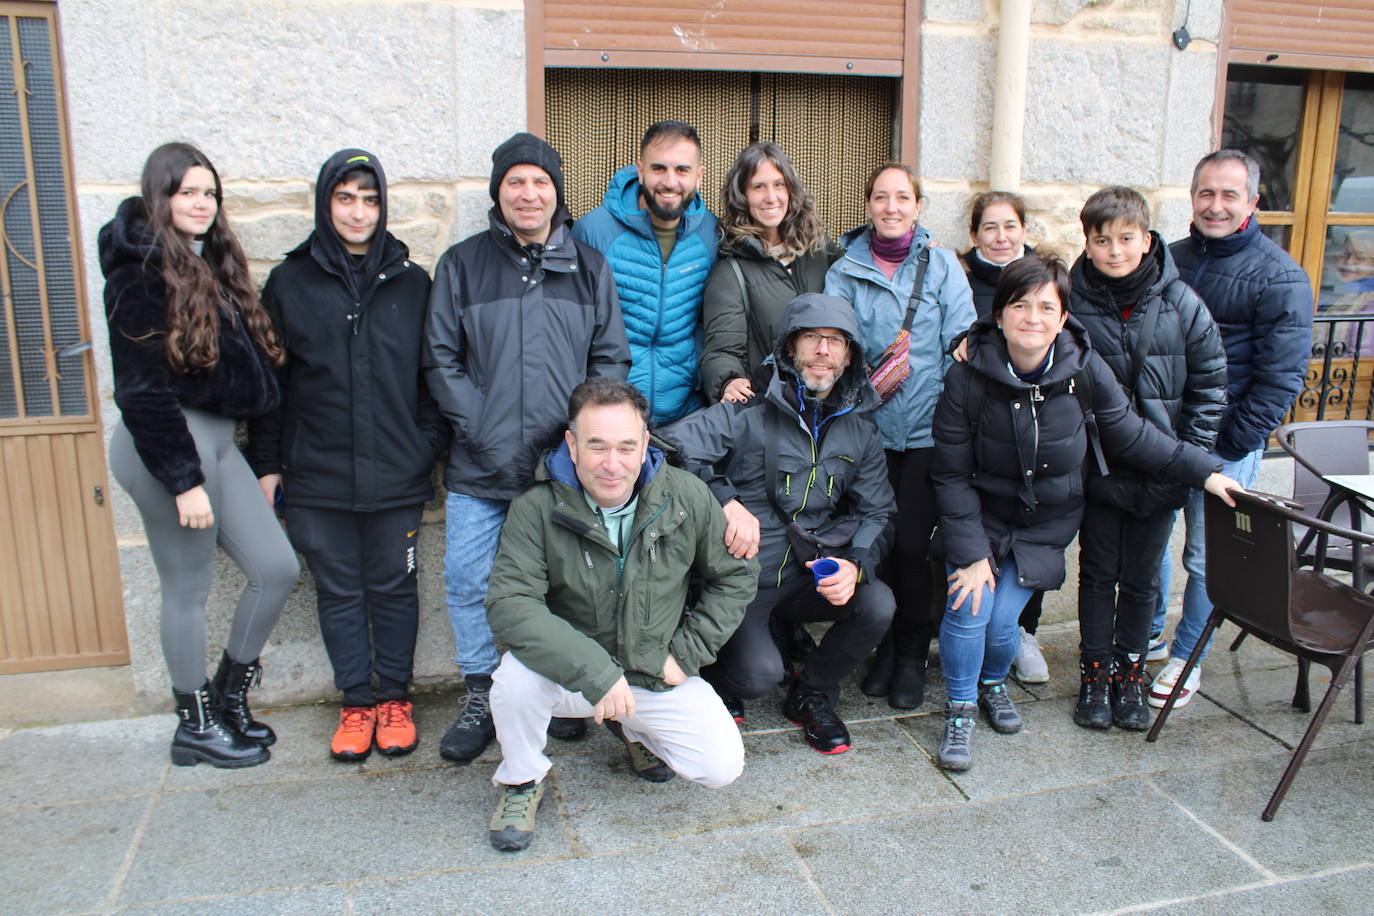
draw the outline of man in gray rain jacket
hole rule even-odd
[[[720,403],[663,429],[662,437],[682,452],[686,466],[707,482],[726,512],[726,544],[734,555],[760,557],[759,590],[738,630],[704,674],[742,723],[744,698],[760,697],[784,676],[783,659],[769,632],[769,618],[774,614],[796,621],[835,621],[791,685],[782,712],[803,728],[807,742],[820,753],[840,753],[850,748],[849,731],[833,710],[841,680],[867,656],[887,629],[895,605],[891,592],[873,573],[889,543],[895,508],[879,433],[870,416],[879,402],[864,370],[854,310],[847,300],[812,292],[795,298],[786,310],[773,355],[774,373],[765,393],[746,403]],[[832,559],[838,570],[818,578],[810,568],[819,560]]]

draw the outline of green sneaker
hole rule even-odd
[[[537,809],[544,791],[544,783],[529,782],[521,785],[505,785],[503,795],[489,824],[489,839],[494,848],[504,851],[518,851],[527,848],[532,840]]]
[[[607,719],[604,724],[626,747],[633,770],[637,776],[650,782],[661,783],[670,780],[676,775],[672,768],[641,743],[627,739],[619,722]]]

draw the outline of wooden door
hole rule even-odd
[[[0,576],[0,674],[128,663],[128,650],[83,285],[54,5],[47,3],[0,3]]]

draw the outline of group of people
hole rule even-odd
[[[874,168],[865,188],[869,221],[832,241],[789,157],[770,141],[745,147],[726,176],[716,217],[700,197],[701,139],[689,124],[664,120],[646,130],[637,161],[614,174],[602,206],[574,222],[565,205],[562,157],[542,139],[520,132],[492,152],[490,226],[447,250],[429,277],[388,229],[386,175],[374,153],[346,148],[324,162],[315,187],[315,230],[272,271],[259,297],[223,210],[219,174],[194,146],[167,143],[149,155],[139,196],[126,200],[99,237],[120,421],[111,440],[111,467],[140,509],[162,585],[162,639],[179,717],[172,762],[234,767],[262,764],[275,737],[247,703],[263,647],[305,558],[315,584],[321,632],[342,700],[329,752],[341,761],[410,753],[419,743],[409,692],[418,616],[416,540],[435,462],[446,456],[445,593],[465,690],[461,711],[438,743],[442,757],[469,762],[497,739],[501,796],[488,833],[497,849],[529,845],[548,769],[547,739],[578,740],[592,717],[623,741],[636,776],[726,786],[743,772],[745,704],[784,684],[783,711],[815,751],[835,755],[853,746],[836,706],[841,682],[870,658],[860,689],[904,710],[923,704],[930,647],[937,634],[947,693],[939,765],[966,770],[978,710],[999,733],[1022,727],[1006,680],[1049,677],[1034,637],[1041,593],[1063,584],[1065,547],[1080,535],[1081,688],[1073,719],[1086,728],[1145,728],[1148,703],[1167,696],[1206,619],[1200,496],[1252,484],[1264,442],[1296,396],[1310,343],[1311,293],[1301,269],[1257,229],[1258,166],[1235,150],[1209,154],[1194,172],[1191,237],[1165,246],[1139,193],[1117,186],[1092,194],[1080,213],[1087,246],[1073,266],[1027,247],[1025,203],[997,190],[974,197],[967,253],[936,246],[918,220],[924,201],[916,172],[896,162]],[[247,576],[215,677],[205,676],[205,611],[217,542]],[[1189,584],[1172,648],[1162,644],[1169,530],[1185,507]],[[1147,689],[1144,664],[1162,651],[1169,663]],[[831,623],[817,645],[804,624]],[[238,420],[249,426],[243,451],[234,442]]]

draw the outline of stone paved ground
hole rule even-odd
[[[600,727],[584,742],[559,745],[534,845],[521,855],[494,852],[484,830],[497,796],[489,782],[498,754],[494,747],[469,766],[450,765],[436,756],[437,738],[455,713],[457,694],[429,694],[418,705],[423,743],[409,758],[339,765],[325,751],[336,713],[323,706],[270,709],[265,716],[282,736],[268,765],[241,771],[171,767],[166,752],[174,721],[167,715],[15,730],[0,739],[0,913],[317,914],[430,913],[798,913],[1371,912],[1374,902],[1374,728],[1353,725],[1351,692],[1345,693],[1274,823],[1258,816],[1308,718],[1287,706],[1296,666],[1253,639],[1235,656],[1218,647],[1206,664],[1202,695],[1174,717],[1155,746],[1136,733],[1089,733],[1072,725],[1074,630],[1060,624],[1042,631],[1054,680],[1016,693],[1028,727],[1013,737],[977,729],[973,770],[947,775],[931,762],[941,726],[931,701],[915,715],[900,715],[848,688],[842,707],[857,746],[833,759],[809,751],[775,708],[782,694],[749,707],[746,772],[735,785],[713,792],[678,781],[652,786],[633,777],[619,745]],[[929,696],[944,697],[937,675]]]

